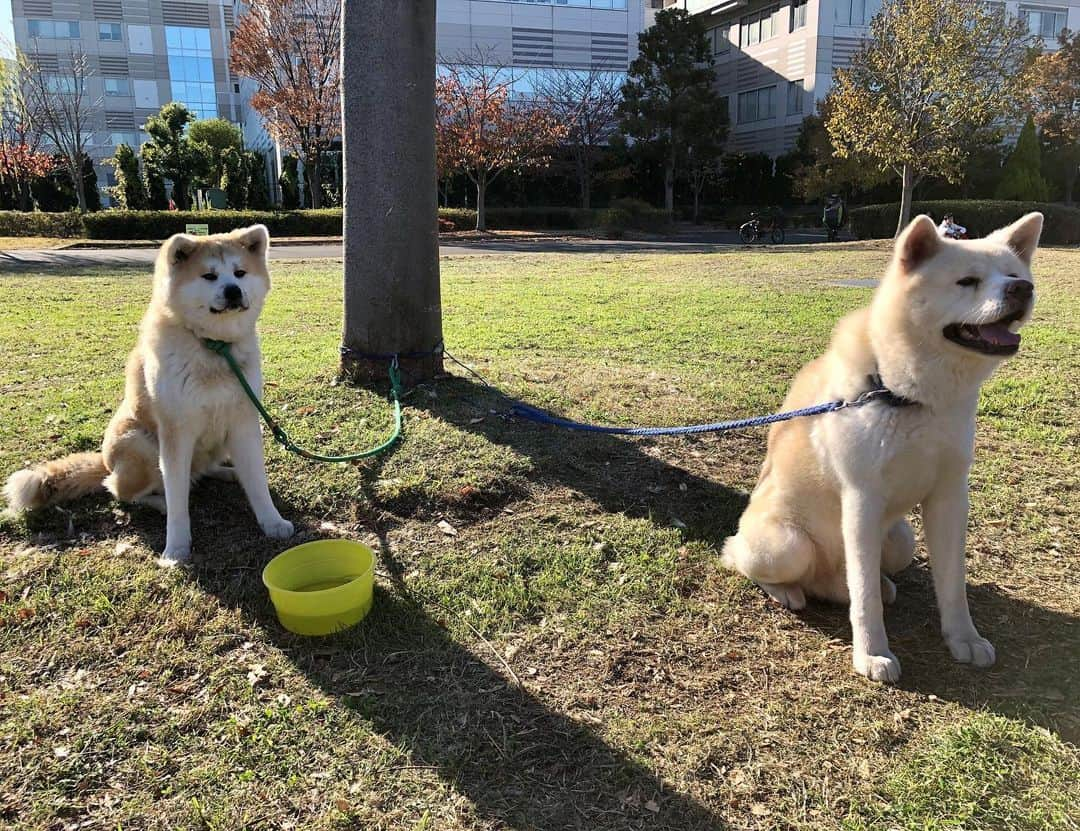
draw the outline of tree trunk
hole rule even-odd
[[[586,148],[579,148],[579,150],[575,155],[575,164],[579,186],[580,208],[587,210],[591,207],[591,172],[589,162],[585,154],[588,152]]]
[[[435,153],[435,0],[342,0],[342,107],[344,179],[344,348],[341,371],[353,381],[386,379],[388,361],[359,354],[428,353],[400,359],[401,367],[408,381],[426,381],[442,371],[442,354],[435,351],[442,341],[442,330],[436,202],[429,197],[436,182]]]
[[[305,160],[305,177],[308,193],[309,204],[312,209],[318,209],[322,207],[321,170],[321,152],[312,152]]]
[[[77,201],[77,205],[79,213],[85,213],[87,209],[85,190],[85,184],[82,174],[81,158],[73,162],[69,159],[68,161],[69,171]]]
[[[674,217],[674,192],[675,164],[674,153],[672,152],[665,161],[664,175],[665,195],[665,209],[672,218]]]
[[[699,224],[699,214],[700,196],[702,188],[695,183],[692,187],[693,191],[693,224]]]
[[[910,165],[904,164],[902,171],[902,190],[898,223],[895,236],[899,236],[900,232],[905,228],[911,219],[912,203],[912,199],[914,187],[914,172]]]
[[[476,178],[476,190],[477,194],[476,209],[477,218],[476,227],[476,231],[486,231],[486,177],[482,174]]]

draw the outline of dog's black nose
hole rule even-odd
[[[1005,293],[1006,298],[1024,301],[1030,300],[1034,293],[1034,284],[1028,280],[1016,279],[1010,282],[1007,287]]]
[[[227,284],[224,289],[224,299],[230,304],[239,304],[241,301],[243,296],[242,291],[236,284]]]

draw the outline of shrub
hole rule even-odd
[[[984,236],[996,229],[1011,223],[1027,212],[1040,210],[1046,218],[1041,241],[1048,244],[1080,244],[1080,209],[1051,203],[992,200],[943,200],[913,203],[912,216],[925,212],[938,221],[946,214],[952,214],[958,223],[966,227],[972,237]],[[860,207],[850,212],[852,231],[859,239],[884,239],[893,237],[899,215],[899,203],[890,203]]]
[[[258,223],[266,224],[272,236],[339,236],[342,228],[342,211],[338,209],[264,212],[224,210],[202,211],[106,211],[82,217],[86,236],[92,239],[164,239],[173,234],[184,232],[186,224],[207,224],[211,233],[225,232]]]
[[[655,208],[643,200],[626,198],[612,201],[609,208],[599,212],[596,221],[605,236],[613,238],[621,237],[625,231],[631,229],[649,232],[662,232],[670,228],[671,218],[665,210]]]
[[[1048,196],[1048,186],[1041,173],[1042,166],[1039,140],[1037,136],[1033,118],[1029,115],[1013,150],[1006,159],[1001,178],[995,190],[994,197],[1000,200],[1045,201]]]
[[[592,211],[576,208],[562,207],[489,208],[485,209],[488,229],[551,229],[568,230],[588,228],[591,224],[594,216]]]
[[[456,208],[438,208],[439,230],[460,231],[474,229],[476,225],[476,212],[470,209]]]
[[[0,236],[18,237],[31,236],[66,238],[75,238],[81,236],[83,232],[80,215],[75,211],[55,213],[8,211],[0,211]]]

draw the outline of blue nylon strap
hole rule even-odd
[[[898,398],[880,383],[851,401],[838,400],[791,411],[743,419],[722,422],[675,427],[616,427],[590,424],[558,418],[531,406],[519,403],[512,405],[509,415],[531,421],[577,431],[618,435],[643,436],[682,435],[730,431],[766,425],[798,418],[819,415],[866,404],[879,399],[889,403],[895,400],[903,401],[905,405],[911,402]]]

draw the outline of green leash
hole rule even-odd
[[[204,345],[213,352],[222,356],[240,383],[244,391],[270,429],[275,440],[287,450],[312,461],[331,463],[349,462],[379,455],[394,445],[401,437],[403,421],[400,399],[402,390],[399,366],[396,357],[391,360],[389,367],[389,375],[395,414],[395,424],[393,432],[389,438],[382,443],[370,449],[360,452],[338,456],[322,455],[306,450],[295,444],[285,431],[273,418],[265,408],[248,383],[241,369],[231,352],[229,342],[207,339],[203,339]]]

